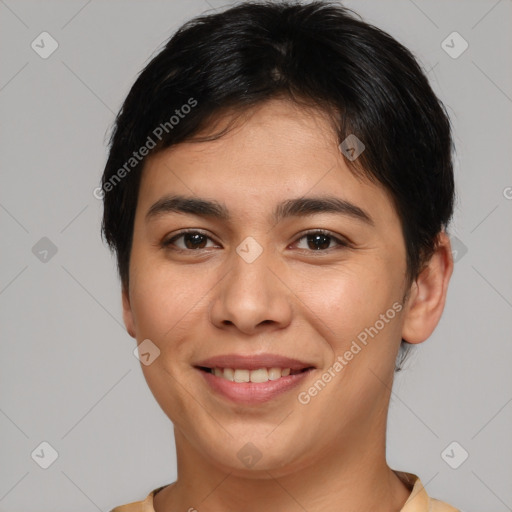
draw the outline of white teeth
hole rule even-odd
[[[272,368],[262,368],[254,370],[225,368],[213,368],[212,372],[215,376],[239,383],[253,382],[254,383],[262,383],[279,379],[279,378],[288,376],[291,372],[290,368],[280,368],[274,367]]]
[[[221,369],[216,368],[216,370],[219,370],[221,374],[220,376],[222,376],[228,380],[233,381],[234,381],[234,370],[230,368],[225,368],[223,374]]]
[[[279,368],[270,368],[268,372],[268,376],[270,380],[276,380],[280,378],[282,373],[281,369]]]
[[[264,368],[260,369],[254,370],[250,372],[250,381],[255,383],[259,383],[266,382],[269,380],[268,372],[266,368]]]
[[[237,382],[249,382],[250,380],[250,371],[245,369],[236,369],[234,372],[234,381]]]

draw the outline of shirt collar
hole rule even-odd
[[[410,473],[398,471],[394,472],[406,485],[411,491],[410,495],[402,508],[399,512],[431,512],[431,499],[428,495],[420,479],[417,475]],[[137,503],[142,507],[136,511],[147,512],[154,512],[153,499],[156,494],[168,485],[164,485],[151,491],[143,502]],[[442,510],[448,512],[456,511],[458,510],[445,504],[447,508]]]

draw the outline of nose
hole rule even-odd
[[[217,286],[210,307],[210,320],[217,327],[223,329],[234,329],[249,335],[265,331],[284,328],[290,323],[292,316],[293,294],[287,286],[269,251],[264,250],[254,261],[249,262],[235,252],[231,255],[228,263],[229,267],[224,277]]]

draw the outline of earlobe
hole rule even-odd
[[[123,320],[127,331],[130,336],[134,338],[136,337],[135,332],[133,315],[130,302],[129,295],[129,291],[123,288],[122,293]]]
[[[453,271],[453,261],[450,240],[447,234],[443,231],[438,235],[437,246],[430,260],[411,287],[409,298],[406,305],[402,333],[402,338],[411,344],[417,344],[426,340],[432,333],[440,320],[445,304],[449,281]]]

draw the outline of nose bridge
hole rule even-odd
[[[228,259],[227,263],[229,270],[221,282],[211,308],[211,321],[219,327],[233,324],[243,331],[249,333],[257,329],[259,325],[272,323],[282,327],[290,320],[291,310],[291,305],[284,286],[276,276],[272,267],[276,266],[273,256],[273,252],[261,244],[254,237],[247,237],[237,246]]]
[[[253,237],[248,237],[237,247],[231,258],[230,265],[232,276],[232,285],[235,292],[241,291],[250,295],[252,291],[260,297],[272,295],[271,289],[276,283],[269,282],[274,277],[269,267],[273,266],[272,257],[268,248],[259,243]]]

